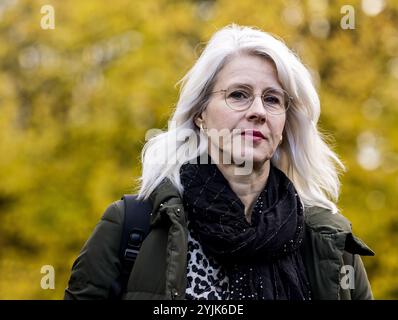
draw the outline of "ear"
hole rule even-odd
[[[203,122],[204,124],[204,121],[201,113],[200,115],[194,118],[194,122],[196,125],[196,126],[200,128],[200,126]]]

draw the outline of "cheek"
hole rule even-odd
[[[279,144],[279,142],[283,132],[285,124],[285,117],[282,119],[277,119],[278,121],[273,121],[270,127],[272,133],[273,141],[275,144]]]
[[[212,106],[210,104],[206,110],[205,119],[208,128],[219,129],[229,129],[231,130],[235,128],[237,123],[240,120],[229,110],[220,106]]]

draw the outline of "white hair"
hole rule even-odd
[[[262,56],[272,61],[275,66],[281,86],[294,98],[287,112],[282,144],[277,149],[271,159],[272,164],[284,172],[293,183],[305,207],[318,206],[337,212],[337,202],[340,186],[338,169],[345,170],[344,166],[337,156],[325,142],[325,137],[316,129],[320,113],[320,102],[309,72],[300,60],[282,41],[271,35],[256,28],[232,24],[221,29],[214,34],[194,65],[179,82],[181,86],[179,99],[171,119],[172,127],[147,141],[142,151],[142,175],[138,180],[139,186],[138,199],[146,199],[161,182],[164,178],[168,178],[182,195],[184,190],[180,180],[180,168],[183,163],[193,160],[207,150],[208,141],[193,121],[206,107],[218,73],[233,56],[242,53]],[[172,157],[178,161],[169,161]],[[185,139],[194,135],[193,139]]]

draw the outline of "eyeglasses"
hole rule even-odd
[[[213,94],[221,92],[225,93],[225,101],[228,107],[234,110],[239,111],[243,111],[249,109],[257,95],[254,94],[251,87],[245,86],[239,85],[241,86],[234,86],[227,89],[210,92]],[[285,90],[281,89],[268,89],[261,94],[261,100],[265,109],[271,114],[275,115],[279,115],[284,113],[288,110],[293,99]]]

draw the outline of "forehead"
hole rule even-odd
[[[276,69],[273,63],[268,59],[264,57],[246,54],[242,54],[233,57],[220,71],[217,77],[215,87],[219,89],[225,89],[223,88],[235,84],[246,84],[251,86],[254,88],[260,88],[262,89],[267,87],[282,88],[279,82]]]

